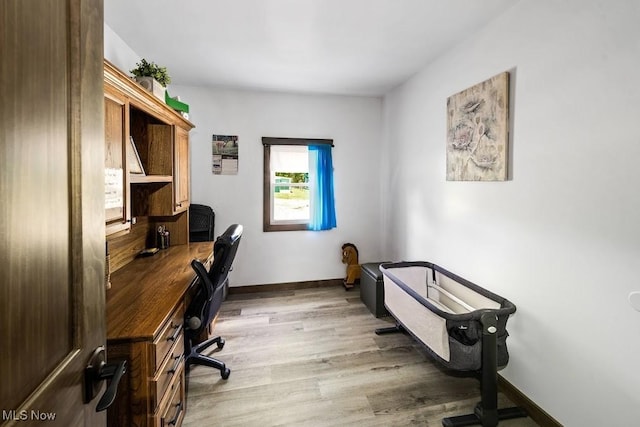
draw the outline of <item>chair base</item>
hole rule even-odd
[[[224,339],[220,337],[215,337],[194,346],[191,345],[191,340],[188,340],[188,346],[185,361],[185,366],[188,371],[191,365],[200,365],[212,367],[220,370],[222,379],[227,380],[230,374],[230,369],[226,367],[225,363],[212,357],[201,354],[201,352],[205,350],[213,344],[217,345],[218,349],[222,349],[225,343]]]

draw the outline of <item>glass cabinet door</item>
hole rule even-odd
[[[130,208],[128,200],[129,194],[129,175],[127,167],[128,139],[127,121],[128,115],[126,102],[110,94],[105,94],[105,205],[106,235],[130,230]]]

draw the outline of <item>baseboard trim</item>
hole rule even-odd
[[[527,412],[528,416],[542,427],[563,427],[563,425],[556,420],[518,389],[498,373],[498,386],[500,391],[504,393],[512,402]]]
[[[341,278],[337,279],[318,280],[298,282],[277,283],[273,284],[255,285],[232,287],[229,288],[229,294],[242,294],[260,292],[283,291],[287,291],[322,287],[337,286],[343,286],[344,279]]]

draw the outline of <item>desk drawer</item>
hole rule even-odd
[[[162,364],[165,358],[178,339],[182,334],[182,330],[184,318],[184,304],[180,304],[180,306],[174,311],[162,330],[153,342],[150,354],[151,359],[150,364],[152,371],[156,372]]]
[[[186,404],[184,368],[183,362],[170,384],[170,385],[157,410],[150,425],[156,427],[180,427],[185,416]]]
[[[184,360],[184,354],[183,335],[180,334],[175,345],[169,355],[165,360],[163,364],[156,372],[154,376],[150,381],[150,398],[151,408],[155,409],[162,399],[169,385],[173,379],[179,372],[183,370]]]

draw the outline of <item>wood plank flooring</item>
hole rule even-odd
[[[374,329],[392,325],[391,319],[376,319],[361,301],[358,287],[346,292],[341,286],[299,290],[230,295],[223,305],[214,331],[226,339],[226,346],[218,352],[215,348],[209,354],[224,361],[231,370],[229,380],[221,380],[218,370],[200,366],[193,367],[188,375],[187,409],[183,427],[222,426],[403,426],[407,425],[440,426],[442,417],[471,413],[480,396],[479,381],[475,378],[447,374],[410,337],[403,334],[375,335]],[[531,427],[539,425],[528,418],[500,422],[503,427]],[[505,397],[500,395],[498,407],[513,406]]]

